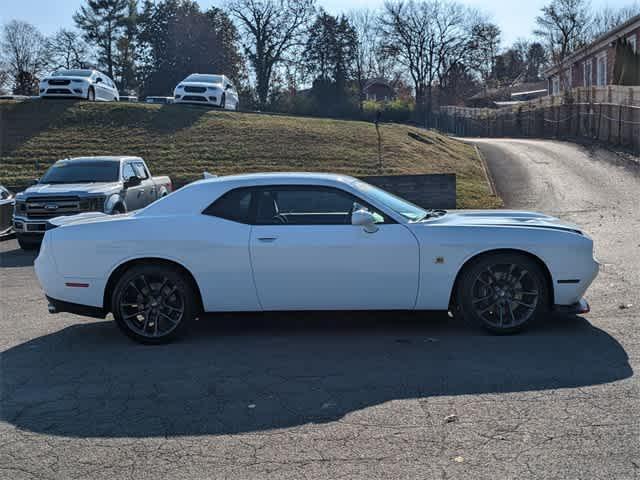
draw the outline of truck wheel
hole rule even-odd
[[[482,257],[465,268],[458,283],[457,300],[458,306],[464,319],[494,333],[503,334],[515,333],[524,329],[541,316],[549,311],[549,287],[545,274],[537,263],[526,256],[514,253],[498,253]]]
[[[21,249],[27,251],[31,251],[39,249],[40,245],[41,242],[36,240],[30,239],[25,238],[20,235],[16,235],[17,240],[19,245]]]
[[[126,208],[121,204],[117,204],[113,209],[111,213],[113,215],[123,214],[126,213]]]
[[[159,344],[166,343],[184,334],[196,313],[197,299],[191,283],[179,269],[166,265],[148,265],[136,265],[125,272],[115,286],[111,300],[111,310],[120,329],[128,336],[138,342],[146,344]]]

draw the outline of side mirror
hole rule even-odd
[[[129,188],[138,186],[142,183],[140,178],[136,176],[132,176],[125,180],[124,185],[125,188]]]
[[[362,226],[365,232],[370,233],[374,233],[379,230],[375,223],[375,218],[373,214],[368,211],[363,209],[355,210],[351,215],[351,221],[352,225]]]
[[[37,185],[39,182],[39,178],[36,178],[31,181],[31,185]]]
[[[103,82],[102,78],[97,78],[96,81],[96,83],[99,83]]]

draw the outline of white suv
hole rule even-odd
[[[91,101],[119,101],[119,96],[118,89],[113,81],[105,74],[96,70],[90,69],[63,69],[53,73],[40,82],[39,93],[41,98],[51,98],[55,97],[78,98],[85,99]]]
[[[238,95],[236,89],[227,77],[223,75],[205,74],[199,74],[195,73],[190,75],[176,86],[174,90],[174,103],[189,103],[209,105],[231,110],[238,110],[239,104]]]

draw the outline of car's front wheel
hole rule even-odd
[[[221,109],[225,109],[226,107],[226,96],[223,92],[221,99],[220,106]]]
[[[195,316],[197,303],[194,290],[188,279],[179,269],[166,265],[138,265],[127,270],[118,281],[114,289],[111,301],[113,315],[120,329],[131,338],[141,343],[150,344],[159,344],[168,342],[184,334]]]
[[[91,102],[94,102],[95,100],[95,90],[91,87],[90,87],[87,94],[87,100]]]
[[[528,326],[538,318],[549,311],[549,288],[545,273],[537,262],[527,256],[516,253],[498,253],[484,256],[473,262],[462,272],[456,295],[458,307],[464,319],[495,333],[506,334],[519,332]]]

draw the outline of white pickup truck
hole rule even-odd
[[[152,177],[143,159],[139,157],[121,156],[117,157],[84,157],[60,160],[53,164],[41,178],[32,186],[16,195],[13,224],[19,244],[24,249],[33,249],[38,247],[51,219],[60,216],[73,215],[85,212],[101,212],[109,214],[119,214],[142,208],[171,192],[173,184],[168,176]]]

